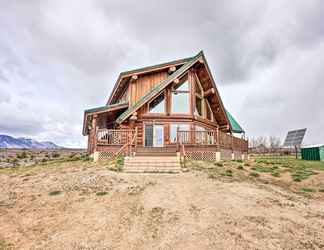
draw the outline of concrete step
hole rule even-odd
[[[133,167],[131,168],[123,168],[123,172],[130,173],[179,173],[181,172],[181,168],[158,168],[154,167],[138,168]]]

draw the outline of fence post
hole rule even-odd
[[[177,143],[177,152],[179,152],[179,126],[177,126],[177,133],[176,137]]]

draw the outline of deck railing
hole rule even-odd
[[[123,129],[98,129],[97,132],[97,145],[122,145],[129,144],[134,136],[135,132],[135,130]]]
[[[177,130],[177,141],[179,145],[204,145],[208,146],[209,145],[213,145],[228,149],[244,151],[248,151],[248,144],[247,140],[241,139],[225,133],[221,131],[213,130],[200,131],[196,130],[189,130],[185,131]]]

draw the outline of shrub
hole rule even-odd
[[[52,154],[52,158],[56,158],[60,157],[60,154],[57,152],[53,152]]]
[[[61,191],[57,190],[49,192],[49,195],[52,196],[58,195],[62,193]]]
[[[95,194],[98,196],[103,196],[108,194],[108,192],[102,191],[98,192]]]
[[[232,170],[228,169],[223,173],[221,175],[229,177],[232,177],[233,175],[233,174]]]
[[[121,171],[124,164],[124,156],[120,155],[118,155],[115,160],[115,167],[117,171]]]
[[[275,177],[280,177],[280,173],[276,171],[275,171],[270,174]]]
[[[215,162],[214,165],[216,166],[223,167],[223,163],[221,162]]]
[[[27,153],[24,151],[22,152],[16,156],[18,157],[16,158],[22,159],[27,158]]]
[[[85,154],[87,155],[83,155],[79,158],[83,161],[89,161],[90,159],[89,155]]]
[[[237,168],[237,169],[242,170],[244,170],[243,166],[241,165],[240,164]]]
[[[41,160],[42,164],[43,163],[47,162],[47,159],[43,158]]]
[[[316,191],[312,188],[304,187],[299,190],[302,192],[312,192]]]
[[[253,177],[259,177],[260,176],[259,173],[255,172],[251,172],[249,175]]]

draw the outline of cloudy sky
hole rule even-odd
[[[287,130],[308,127],[305,144],[324,143],[324,1],[319,0],[281,1],[242,0],[228,1],[191,1],[187,0],[157,1],[150,0],[146,1],[44,0],[0,0],[0,132],[16,136],[26,136],[41,140],[50,140],[60,145],[72,147],[86,146],[86,139],[81,135],[83,110],[88,108],[104,105],[119,72],[166,61],[194,55],[201,50],[204,51],[226,107],[238,120],[245,129],[250,137],[273,135],[283,138]]]

